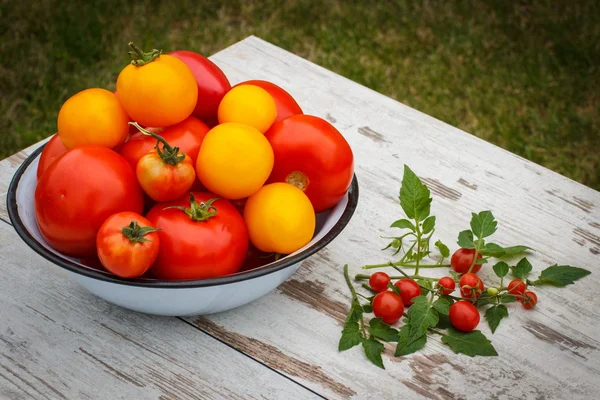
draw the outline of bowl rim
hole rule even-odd
[[[28,246],[45,259],[71,272],[91,278],[110,283],[130,286],[152,288],[192,288],[216,286],[240,282],[264,276],[281,270],[291,266],[309,257],[322,249],[341,233],[352,217],[358,205],[359,189],[357,178],[354,173],[348,192],[348,202],[340,218],[329,231],[313,245],[292,256],[288,256],[262,267],[225,276],[198,280],[190,280],[172,281],[137,278],[131,279],[121,278],[107,272],[95,269],[59,256],[47,249],[30,234],[20,217],[16,199],[17,190],[22,176],[31,163],[35,160],[42,151],[46,144],[43,144],[27,157],[14,174],[9,186],[7,196],[7,209],[9,218],[16,232]]]

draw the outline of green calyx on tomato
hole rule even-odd
[[[219,198],[212,198],[204,202],[197,203],[193,194],[194,193],[190,193],[190,209],[182,206],[174,206],[164,208],[166,209],[178,209],[183,211],[194,221],[200,222],[205,221],[214,216],[217,215],[217,208],[212,205],[215,201],[219,200]]]
[[[137,221],[132,221],[129,225],[122,228],[123,235],[133,243],[137,243],[150,242],[150,240],[145,238],[145,235],[150,234],[148,233],[159,231],[161,228],[154,228],[150,226],[145,226],[143,227],[139,225]]]
[[[158,154],[164,163],[174,166],[181,162],[185,159],[185,153],[180,152],[178,147],[174,147],[170,146],[168,142],[161,136],[147,130],[142,127],[136,122],[129,122],[129,124],[135,127],[143,134],[155,138],[157,141],[155,148],[156,148]],[[163,149],[160,148],[159,143],[163,143]]]
[[[162,50],[153,49],[149,52],[145,52],[133,44],[133,42],[129,42],[128,46],[132,49],[128,53],[132,59],[131,64],[138,67],[145,65],[153,61],[158,58],[162,54]]]

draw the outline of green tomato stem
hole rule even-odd
[[[129,42],[128,46],[130,47],[131,51],[128,52],[132,59],[131,64],[135,66],[140,67],[154,61],[160,57],[162,50],[153,49],[149,52],[144,52],[138,47],[133,44],[133,42]]]

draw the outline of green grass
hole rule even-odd
[[[71,95],[87,87],[102,87],[113,89],[117,74],[128,61],[126,45],[131,39],[146,49],[154,47],[170,50],[187,48],[209,55],[249,35],[253,34],[415,108],[599,190],[600,188],[600,4],[594,1],[420,1],[374,2],[370,5],[353,1],[336,1],[264,2],[232,1],[223,6],[219,2],[187,1],[93,1],[83,2],[46,0],[37,2],[0,0],[0,109],[3,117],[0,123],[0,159],[55,132],[57,113],[62,103]]]

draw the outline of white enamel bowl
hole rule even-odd
[[[169,281],[150,279],[123,279],[106,272],[94,269],[79,263],[77,259],[65,256],[51,248],[42,237],[36,222],[33,199],[37,182],[36,174],[41,147],[27,158],[15,174],[10,185],[7,197],[7,208],[10,219],[17,233],[31,248],[47,260],[67,270],[72,278],[92,293],[110,302],[129,309],[151,314],[170,316],[200,315],[225,311],[248,303],[268,293],[285,281],[298,269],[302,261],[326,246],[343,230],[350,220],[357,206],[358,196],[358,184],[355,176],[347,195],[332,209],[318,215],[316,233],[310,243],[296,252],[271,263],[256,269],[218,278],[184,281]]]

